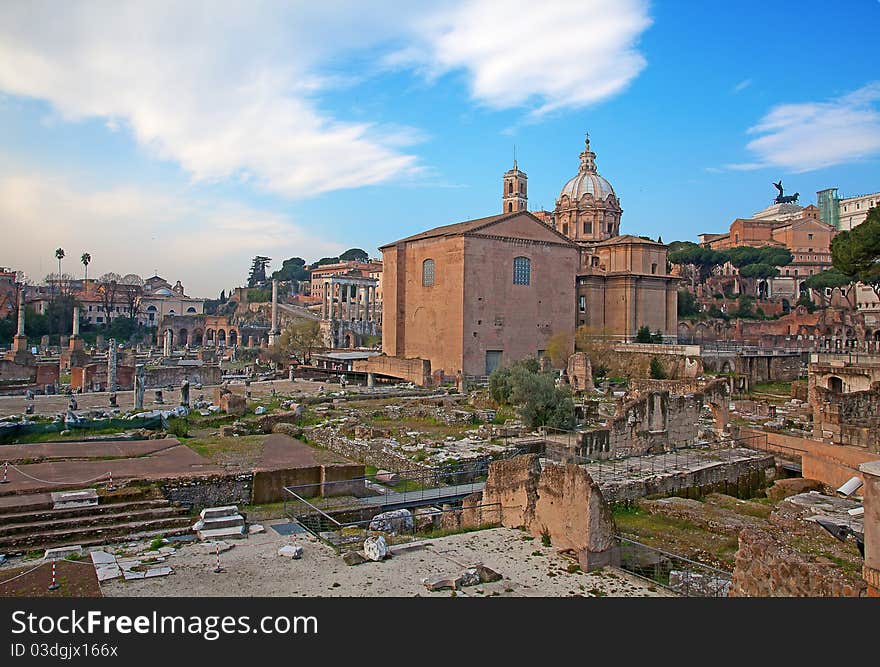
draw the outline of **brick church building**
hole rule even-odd
[[[612,187],[598,172],[588,138],[578,173],[564,185],[554,211],[528,212],[527,175],[515,165],[503,175],[502,214],[435,228],[383,246],[383,352],[390,357],[430,359],[432,370],[452,377],[459,371],[469,375],[487,375],[497,367],[526,357],[543,356],[550,338],[557,333],[573,333],[578,326],[595,335],[631,341],[643,325],[673,341],[677,330],[677,279],[667,273],[667,246],[644,238],[618,234],[622,209]]]

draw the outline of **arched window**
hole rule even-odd
[[[530,285],[530,260],[526,257],[516,257],[514,260],[513,284],[522,285]]]
[[[435,265],[433,259],[427,259],[423,261],[422,268],[422,282],[423,286],[433,286],[435,278]]]

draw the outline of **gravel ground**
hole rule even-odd
[[[665,596],[667,592],[623,571],[607,568],[589,574],[581,572],[573,559],[560,555],[519,531],[499,528],[449,536],[394,549],[392,557],[382,562],[348,566],[327,546],[303,535],[282,536],[267,527],[267,532],[229,543],[236,545],[219,556],[224,572],[215,574],[216,556],[208,544],[188,543],[180,547],[165,563],[174,568],[174,575],[131,581],[113,580],[102,583],[103,595],[122,597],[298,596],[315,597],[450,597],[452,590],[429,592],[421,582],[425,577],[456,576],[468,567],[481,563],[504,575],[504,580],[458,590],[456,596],[618,596],[622,597]],[[298,544],[304,547],[303,558],[295,560],[276,555],[278,548],[286,544]]]

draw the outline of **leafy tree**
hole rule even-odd
[[[319,266],[338,263],[339,261],[339,257],[324,257],[315,262],[312,266],[314,268]]]
[[[833,240],[831,246],[833,267],[843,274],[872,287],[880,297],[880,205],[869,209],[866,220],[851,230],[840,232]]]
[[[0,319],[0,344],[7,345],[13,341],[13,338],[17,331],[17,317],[13,317],[11,313],[4,318]]]
[[[62,272],[62,261],[65,256],[65,252],[63,248],[60,247],[55,250],[55,256],[58,261],[58,268],[59,268],[58,272],[59,278],[63,275]]]
[[[843,273],[836,268],[832,268],[813,275],[804,281],[803,285],[811,289],[822,290],[826,288],[844,287],[852,283],[852,277]]]
[[[261,256],[255,256],[252,261],[252,265],[249,273],[247,287],[259,287],[267,282],[266,272],[266,268],[271,260],[269,257]]]
[[[306,268],[306,264],[305,260],[299,257],[293,257],[283,261],[282,268],[276,271],[272,274],[272,278],[283,281],[304,281],[309,279],[310,271]]]
[[[802,306],[806,308],[809,313],[815,312],[816,306],[811,299],[807,292],[802,292],[796,304],[798,306]]]
[[[363,250],[359,248],[353,248],[346,251],[339,256],[339,260],[344,261],[357,261],[364,262],[368,260],[368,254]]]
[[[653,342],[652,334],[648,326],[644,325],[639,328],[636,335],[635,342],[640,343],[649,343]]]
[[[742,294],[738,299],[738,309],[733,313],[734,317],[741,318],[755,318],[755,313],[753,309],[755,298],[747,294]]]
[[[574,406],[569,389],[557,387],[554,373],[541,373],[537,359],[526,359],[507,367],[496,369],[490,376],[490,394],[497,403],[515,405],[518,413],[528,427],[550,426],[554,428],[569,429],[574,425]]]
[[[651,359],[649,371],[649,375],[651,379],[656,379],[658,380],[667,379],[667,375],[663,365],[659,358],[655,356]]]
[[[697,284],[705,282],[716,267],[721,266],[728,260],[725,252],[703,247],[693,242],[673,242],[670,246],[671,251],[668,255],[668,261],[672,264],[685,266],[690,268],[692,286],[695,290]],[[673,246],[677,249],[672,250]]]
[[[696,297],[690,290],[682,288],[678,290],[678,313],[679,317],[685,318],[698,316],[701,311],[699,303],[696,298]]]
[[[319,322],[311,320],[298,320],[291,324],[280,334],[278,347],[289,356],[294,356],[306,363],[310,361],[312,352],[318,348],[323,347],[323,338]]]

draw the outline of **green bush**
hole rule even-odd
[[[667,379],[667,375],[662,363],[658,357],[652,357],[650,364],[650,371],[649,369],[650,378],[658,380]]]
[[[189,437],[188,426],[188,420],[184,418],[169,418],[166,430],[167,433],[180,438],[184,438]]]

